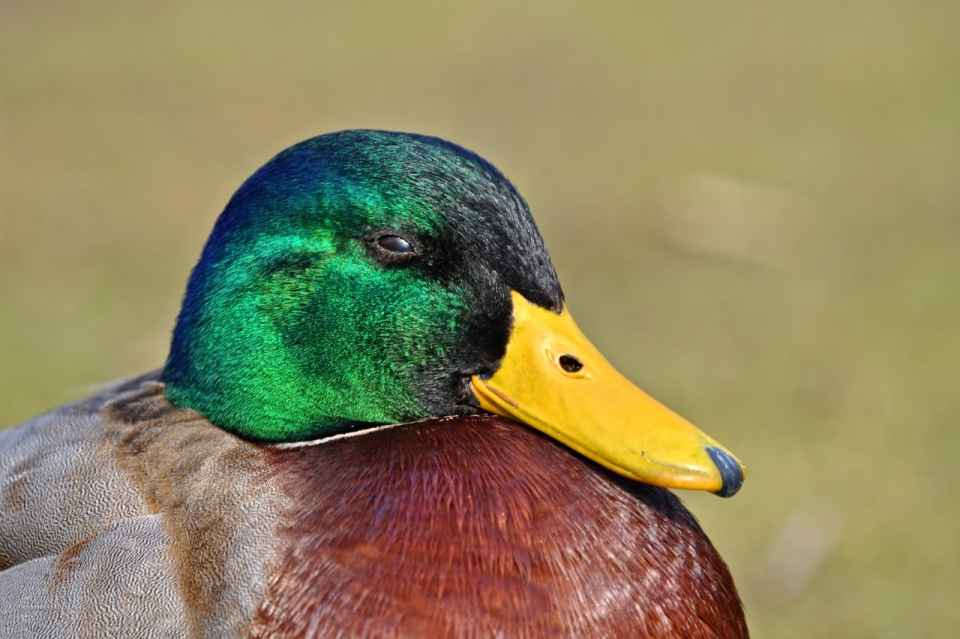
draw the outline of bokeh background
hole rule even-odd
[[[627,375],[739,454],[751,471],[743,491],[732,500],[682,494],[733,569],[755,637],[960,637],[960,45],[960,4],[954,1],[612,2],[249,2],[0,0],[0,428],[87,393],[98,383],[160,366],[185,282],[216,215],[242,180],[280,149],[309,136],[344,128],[367,127],[423,132],[451,139],[486,156],[511,178],[528,200],[548,243],[572,310],[583,328]]]

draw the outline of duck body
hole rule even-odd
[[[156,373],[125,382],[99,396],[65,407],[0,435],[0,617],[5,637],[719,637],[746,637],[740,602],[727,568],[689,512],[669,491],[621,478],[522,425],[490,414],[429,420],[321,443],[289,447],[252,443],[222,431],[194,411],[170,404]]]
[[[126,382],[0,434],[0,629],[5,637],[746,637],[743,612],[729,572],[697,524],[667,488],[700,489],[731,497],[744,481],[743,465],[710,437],[638,389],[611,366],[573,323],[553,267],[527,205],[506,178],[478,155],[438,138],[379,131],[347,131],[309,139],[278,154],[240,186],[220,216],[190,278],[164,369]]]

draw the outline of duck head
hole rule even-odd
[[[312,138],[280,153],[242,184],[221,214],[191,276],[163,374],[168,398],[178,406],[195,409],[215,424],[242,437],[263,442],[299,442],[385,424],[488,411],[532,426],[621,475],[658,486],[708,490],[728,497],[739,489],[745,471],[732,455],[704,433],[638,389],[615,370],[580,332],[570,315],[546,248],[524,200],[498,170],[475,154],[438,138],[378,131],[348,131]]]

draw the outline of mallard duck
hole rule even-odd
[[[482,157],[438,138],[377,131],[347,131],[310,139],[279,153],[241,186],[221,214],[190,278],[164,369],[122,382],[0,434],[0,626],[8,637],[746,637],[742,608],[728,570],[694,519],[667,488],[699,489],[730,496],[743,481],[743,467],[726,449],[623,378],[584,337],[569,314],[553,266],[526,204],[508,180]]]

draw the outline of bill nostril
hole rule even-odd
[[[577,358],[568,354],[560,356],[558,360],[559,365],[565,372],[574,373],[579,372],[584,366],[582,362]]]
[[[711,446],[707,446],[706,450],[720,472],[723,482],[722,488],[714,494],[724,497],[730,497],[736,494],[742,486],[744,478],[742,469],[737,461],[728,453],[720,449]]]

